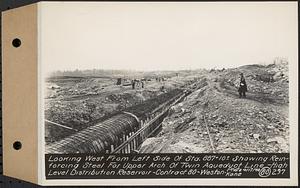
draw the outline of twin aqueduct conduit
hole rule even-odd
[[[149,101],[149,105],[145,104],[136,107],[136,106],[120,113],[98,124],[89,127],[46,147],[46,153],[127,153],[136,152],[146,138],[156,135],[162,128],[161,124],[163,120],[168,114],[170,107],[183,100],[187,95],[191,93],[191,90],[178,90],[170,92],[174,94],[171,99],[166,93],[160,96],[165,102],[161,104],[157,98]],[[193,89],[198,88],[195,83]],[[144,115],[149,114],[151,115]]]

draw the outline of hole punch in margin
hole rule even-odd
[[[19,141],[15,141],[13,144],[13,148],[16,150],[20,150],[22,147],[22,143]]]
[[[17,48],[21,46],[21,40],[19,38],[15,38],[14,40],[13,38],[12,45],[16,48]]]

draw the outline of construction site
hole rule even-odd
[[[259,64],[247,65],[234,68],[185,70],[179,71],[133,72],[119,71],[85,72],[59,73],[47,78],[45,90],[45,129],[46,153],[278,153],[289,152],[289,123],[288,119],[289,93],[288,62],[281,60],[268,64]],[[248,87],[245,97],[239,97],[238,90],[241,72],[244,76]]]

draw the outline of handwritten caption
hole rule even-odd
[[[90,179],[113,178],[199,178],[265,178],[269,177],[276,178],[289,178],[289,154],[114,154],[46,154],[45,158],[46,172],[46,179]]]

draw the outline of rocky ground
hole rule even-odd
[[[46,142],[49,143],[57,141],[76,132],[102,121],[112,115],[116,113],[145,102],[146,100],[154,99],[158,96],[171,91],[182,86],[189,80],[194,79],[187,73],[183,72],[178,75],[166,78],[165,81],[157,81],[155,78],[145,82],[145,88],[138,87],[134,89],[130,86],[116,85],[117,79],[112,77],[100,77],[82,76],[78,77],[74,76],[64,76],[49,78],[46,83],[45,92],[45,119],[74,129],[74,130],[64,128],[45,121],[45,126]]]
[[[286,61],[282,61],[267,65],[251,65],[239,67],[234,69],[212,70],[204,75],[206,84],[201,88],[193,92],[182,102],[172,107],[168,116],[162,123],[163,129],[161,133],[155,137],[147,139],[141,147],[140,152],[143,153],[204,153],[208,152],[225,153],[236,153],[289,152],[288,92],[288,67]],[[237,91],[240,73],[244,74],[248,87],[247,98],[240,98]]]

